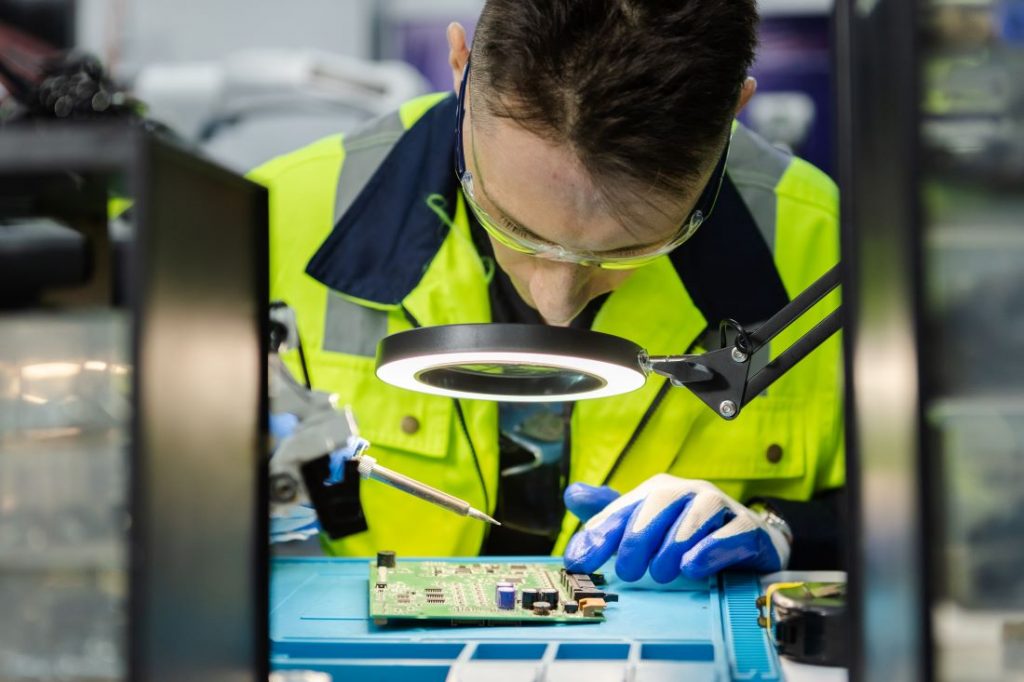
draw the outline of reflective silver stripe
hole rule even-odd
[[[733,133],[728,162],[728,173],[755,221],[769,248],[773,251],[775,246],[776,200],[775,189],[792,160],[792,156],[774,147],[742,125],[738,125]]]
[[[387,312],[365,307],[347,300],[333,291],[329,291],[326,304],[323,346],[323,350],[332,352],[371,357],[375,357],[377,344],[387,333],[388,316]]]
[[[337,186],[334,215],[335,225],[349,208],[405,130],[398,111],[370,122],[342,138],[345,154]],[[377,343],[387,334],[387,313],[352,302],[329,290],[325,310],[323,350],[333,352],[371,357],[375,356]]]
[[[400,115],[397,111],[367,123],[351,133],[345,135],[341,141],[346,152],[338,182],[334,215],[335,224],[348,209],[405,130]]]

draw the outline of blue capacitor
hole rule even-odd
[[[511,610],[515,608],[516,590],[513,586],[502,586],[497,588],[496,600],[498,609],[507,610]]]

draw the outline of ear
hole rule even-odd
[[[469,49],[466,40],[466,32],[463,26],[455,21],[448,25],[446,33],[449,46],[449,64],[452,70],[453,80],[453,87],[457,95],[462,79],[463,72],[469,59]]]
[[[740,113],[747,104],[756,91],[757,83],[753,77],[747,77],[742,86],[735,111],[736,116]]]

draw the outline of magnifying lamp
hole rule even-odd
[[[382,380],[397,387],[444,396],[516,402],[570,401],[611,396],[639,389],[652,372],[667,377],[674,386],[685,386],[725,419],[734,419],[747,404],[841,327],[839,307],[764,367],[752,374],[750,359],[775,336],[798,319],[841,282],[838,264],[754,331],[747,331],[731,320],[722,326],[735,329],[735,344],[701,354],[651,357],[646,350],[627,339],[594,331],[539,325],[505,324],[462,324],[418,328],[387,336],[378,344],[376,374]]]

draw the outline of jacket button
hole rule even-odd
[[[777,444],[772,444],[767,448],[766,457],[769,462],[775,464],[781,461],[783,454],[783,450],[781,446]]]
[[[410,435],[415,434],[420,428],[420,423],[418,419],[410,414],[402,418],[400,426],[403,432]]]

